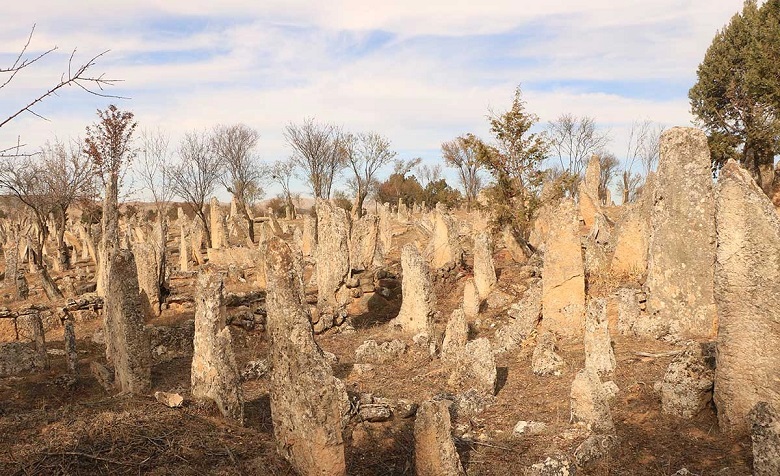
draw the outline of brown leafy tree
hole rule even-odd
[[[91,159],[102,184],[104,192],[103,213],[101,223],[102,232],[99,253],[97,283],[97,293],[104,297],[108,286],[109,266],[119,249],[119,214],[118,203],[120,180],[137,153],[133,143],[133,138],[137,125],[132,112],[121,110],[114,105],[110,105],[107,109],[97,111],[99,121],[87,127],[84,151]]]

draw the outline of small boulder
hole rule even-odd
[[[549,332],[546,332],[540,336],[532,356],[532,369],[533,373],[540,376],[557,375],[561,375],[561,369],[565,366],[565,361],[556,352],[557,348],[555,335]]]
[[[355,362],[363,364],[383,364],[395,360],[406,351],[406,344],[399,340],[394,340],[380,344],[373,340],[367,340],[357,348],[355,352]]]
[[[176,393],[170,393],[166,392],[156,391],[154,394],[155,399],[159,402],[171,408],[177,408],[182,406],[184,399],[180,394]]]

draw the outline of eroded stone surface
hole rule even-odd
[[[421,333],[432,335],[433,318],[435,307],[435,296],[432,289],[430,271],[427,264],[413,244],[407,244],[402,250],[401,256],[402,280],[402,302],[399,314],[392,322],[398,325],[406,332],[414,334]]]
[[[773,406],[765,402],[758,402],[747,416],[751,426],[751,432],[753,459],[753,476],[775,476],[780,474],[780,418]]]
[[[497,281],[495,268],[493,258],[493,247],[490,236],[487,232],[477,232],[474,237],[474,283],[481,300],[486,298]]]
[[[240,384],[240,378],[233,348],[232,339],[229,328],[225,325],[226,319],[223,298],[224,286],[222,276],[207,269],[198,274],[196,301],[195,328],[191,374],[191,389],[193,397],[214,400],[223,415],[243,425],[243,401]]]
[[[715,208],[712,183],[710,158],[706,135],[699,129],[676,127],[665,131],[661,138],[659,164],[654,186],[647,282],[648,296],[648,313],[669,324],[671,334],[686,338],[713,336],[716,313],[713,291],[716,246],[715,237]]]
[[[615,368],[616,362],[608,327],[606,301],[601,298],[591,298],[588,305],[585,327],[584,343],[585,349],[585,367],[592,369],[599,373],[607,373],[612,372]]]
[[[469,330],[464,311],[461,309],[455,309],[448,320],[444,338],[442,345],[441,352],[442,358],[446,359],[454,357],[457,353],[465,347],[467,343]]]
[[[658,389],[661,393],[662,409],[666,413],[686,418],[692,418],[705,408],[711,400],[714,380],[714,370],[708,364],[699,351],[689,350],[673,359],[666,371],[663,380],[659,382]]]
[[[596,372],[590,369],[582,369],[576,376],[572,384],[571,393],[571,423],[584,423],[588,428],[597,433],[609,433],[615,430],[608,401],[608,396]]]
[[[306,475],[342,475],[346,473],[344,450],[343,429],[349,409],[349,403],[344,384],[334,376],[330,365],[314,340],[311,323],[301,301],[300,284],[301,278],[296,274],[291,248],[276,236],[268,240],[266,264],[268,280],[267,309],[267,325],[270,343],[269,359],[271,364],[271,407],[275,437],[279,453],[289,461],[299,473]]]
[[[532,356],[532,370],[534,374],[542,376],[553,375],[560,375],[560,371],[565,366],[565,361],[557,353],[556,336],[550,332],[545,332],[540,335]]]
[[[780,282],[777,275],[780,264],[780,219],[770,201],[757,186],[750,174],[730,160],[721,170],[717,191],[717,223],[718,243],[715,281],[719,320],[716,380],[714,396],[721,428],[725,430],[746,430],[745,416],[760,401],[767,402],[776,408],[780,407],[780,380],[776,377],[780,364],[780,321],[777,316],[780,308]]]
[[[454,369],[449,378],[448,383],[453,386],[463,390],[474,389],[483,394],[493,396],[495,392],[497,373],[496,366],[490,342],[487,338],[479,338],[466,344],[464,348],[455,354]]]
[[[450,414],[447,403],[443,401],[427,401],[422,403],[417,411],[414,429],[415,449],[415,470],[417,476],[461,476],[465,474],[452,438],[452,434]]]

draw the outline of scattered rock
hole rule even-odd
[[[184,401],[183,397],[177,393],[171,393],[156,391],[154,394],[155,399],[159,402],[171,408],[176,408],[181,407]]]
[[[529,476],[572,476],[576,474],[576,469],[574,465],[564,458],[554,458],[548,457],[543,462],[532,465],[526,473]]]
[[[244,381],[257,380],[265,376],[270,370],[269,362],[265,359],[261,359],[247,362],[241,372],[241,380]]]
[[[692,418],[707,406],[712,398],[714,379],[714,369],[708,366],[698,351],[689,350],[674,358],[667,369],[662,381],[655,385],[661,396],[663,412],[685,418]]]
[[[394,340],[380,344],[373,340],[367,340],[357,348],[355,352],[355,362],[362,364],[383,364],[395,360],[406,351],[406,344],[399,340]]]
[[[521,420],[514,426],[512,434],[516,436],[533,436],[537,435],[542,434],[547,430],[548,425],[543,422],[529,421]]]
[[[388,405],[382,404],[372,404],[361,404],[358,412],[358,416],[362,421],[375,422],[383,422],[391,419],[393,414],[391,409]]]
[[[574,459],[577,466],[582,468],[592,464],[605,457],[618,446],[619,440],[617,436],[612,434],[605,435],[599,434],[590,436],[577,447],[574,452]]]

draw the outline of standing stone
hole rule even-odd
[[[385,256],[390,252],[392,244],[392,238],[393,234],[392,229],[392,218],[389,204],[380,204],[378,213],[379,219],[379,239],[382,255]]]
[[[350,256],[349,260],[351,268],[355,270],[364,270],[369,269],[375,265],[381,265],[382,259],[377,256],[378,250],[378,217],[375,215],[364,215],[363,217],[353,222],[351,231],[350,242]]]
[[[219,202],[216,197],[212,197],[210,203],[210,223],[211,247],[215,249],[219,249],[228,245],[227,238],[225,218],[220,206]]]
[[[542,301],[543,311],[542,328],[566,336],[582,335],[584,323],[585,295],[584,269],[576,215],[573,202],[568,200],[562,200],[550,219],[550,229],[555,231],[547,235],[542,274]]]
[[[453,263],[457,266],[461,265],[463,261],[463,250],[458,242],[457,227],[455,221],[446,211],[443,205],[439,203],[436,207],[433,217],[434,224],[432,237],[426,251],[426,255],[433,269],[439,269],[449,264]]]
[[[16,282],[18,273],[19,251],[19,245],[18,230],[11,230],[8,235],[4,246],[5,270],[4,285],[12,289],[16,288]]]
[[[716,311],[713,292],[716,245],[715,238],[715,209],[711,173],[711,164],[706,135],[698,129],[675,127],[664,132],[661,138],[660,157],[654,190],[649,251],[648,274],[646,284],[648,291],[648,312],[669,324],[669,333],[686,338],[708,337],[714,335]]]
[[[572,384],[571,393],[571,423],[584,423],[588,428],[597,433],[609,433],[615,430],[608,402],[608,396],[596,372],[587,368],[578,372]]]
[[[77,370],[78,356],[76,346],[76,338],[73,318],[67,310],[62,311],[66,314],[62,320],[63,326],[64,345],[65,349],[68,372],[72,375],[77,375],[78,371]]]
[[[110,272],[108,279],[109,288],[105,298],[105,323],[107,359],[114,365],[115,381],[121,391],[137,394],[145,394],[151,389],[151,353],[150,340],[145,329],[135,261],[133,254],[128,250],[119,250],[115,255],[109,268]]]
[[[153,243],[137,243],[133,245],[133,249],[136,265],[142,305],[146,316],[150,318],[160,315],[161,307],[160,279],[158,275],[158,259],[157,246]]]
[[[753,462],[753,476],[777,476],[780,472],[780,418],[773,406],[765,402],[758,402],[748,415],[751,426],[751,431]]]
[[[777,314],[780,307],[780,281],[777,276],[780,265],[780,220],[771,202],[754,182],[750,174],[730,160],[721,170],[717,191],[717,227],[718,241],[715,282],[718,310],[718,347],[714,398],[721,428],[727,430],[742,431],[746,429],[745,415],[761,400],[777,408],[780,407],[780,379],[776,376],[780,365],[780,319]]]
[[[441,354],[443,358],[452,358],[467,345],[469,329],[464,311],[459,308],[453,311],[448,321],[441,350]]]
[[[433,318],[435,307],[435,296],[433,292],[429,267],[413,244],[406,244],[402,250],[401,256],[402,278],[402,302],[400,311],[393,323],[400,326],[406,332],[414,334],[422,332],[432,336],[433,326]]]
[[[653,204],[652,200],[654,184],[654,174],[652,173],[645,179],[640,200],[636,203],[622,205],[625,209],[623,214],[615,225],[614,238],[615,247],[610,266],[613,273],[636,276],[644,276],[647,270],[650,230],[650,215]]]
[[[308,257],[315,256],[316,240],[316,223],[313,217],[306,213],[303,218],[302,240],[301,249],[304,257]]]
[[[557,375],[561,375],[561,370],[565,365],[565,361],[557,352],[557,347],[556,338],[554,334],[550,332],[545,332],[539,336],[537,343],[532,355],[532,372],[536,375],[542,376]]]
[[[318,306],[325,308],[339,308],[346,304],[343,286],[349,276],[350,271],[349,254],[349,222],[345,210],[332,204],[326,200],[317,200],[318,236],[319,240],[317,245],[316,256],[317,266]]]
[[[579,187],[579,206],[580,214],[588,230],[593,226],[596,214],[601,212],[598,189],[600,184],[601,166],[599,156],[594,154],[589,161],[584,178]]]
[[[479,338],[466,344],[464,348],[456,354],[454,369],[447,382],[462,391],[475,390],[481,394],[490,396],[495,395],[497,375],[496,366],[490,342],[488,338]]]
[[[689,350],[673,359],[666,371],[663,380],[657,385],[661,395],[663,412],[685,418],[692,418],[707,406],[712,399],[714,372],[700,352]]]
[[[190,260],[193,253],[190,232],[189,228],[185,222],[186,221],[181,221],[180,230],[180,245],[179,250],[180,258],[180,271],[187,272],[190,270]]]
[[[584,344],[585,350],[585,367],[602,374],[611,372],[615,369],[616,363],[614,352],[612,348],[610,335],[608,327],[606,301],[601,298],[593,298],[588,302],[588,307],[585,326]]]
[[[486,298],[497,281],[495,268],[493,258],[493,249],[490,235],[486,232],[479,232],[474,237],[474,282],[481,300]]]
[[[294,270],[294,259],[289,246],[276,236],[268,241],[266,266],[268,279],[267,306],[267,325],[270,343],[269,359],[271,364],[270,404],[277,449],[301,475],[346,475],[343,437],[342,433],[350,406],[344,384],[334,376],[330,364],[314,339],[309,317],[302,304],[300,278]]]
[[[230,330],[226,325],[226,318],[223,297],[224,284],[221,275],[205,269],[198,275],[196,296],[195,331],[193,343],[193,357],[191,369],[191,389],[193,397],[213,400],[223,415],[243,425],[244,415],[239,373],[233,349]]]
[[[48,354],[46,349],[45,334],[41,317],[38,312],[33,312],[35,313],[24,315],[19,317],[20,321],[19,326],[31,331],[31,338],[35,346],[36,356],[36,367],[47,369],[49,368],[49,361]]]
[[[481,300],[477,291],[477,289],[473,279],[469,279],[464,283],[463,311],[467,317],[476,317],[479,313],[481,306]]]
[[[415,452],[415,475],[420,476],[461,476],[465,474],[453,441],[450,414],[446,401],[427,401],[422,403],[417,411],[414,428]]]

